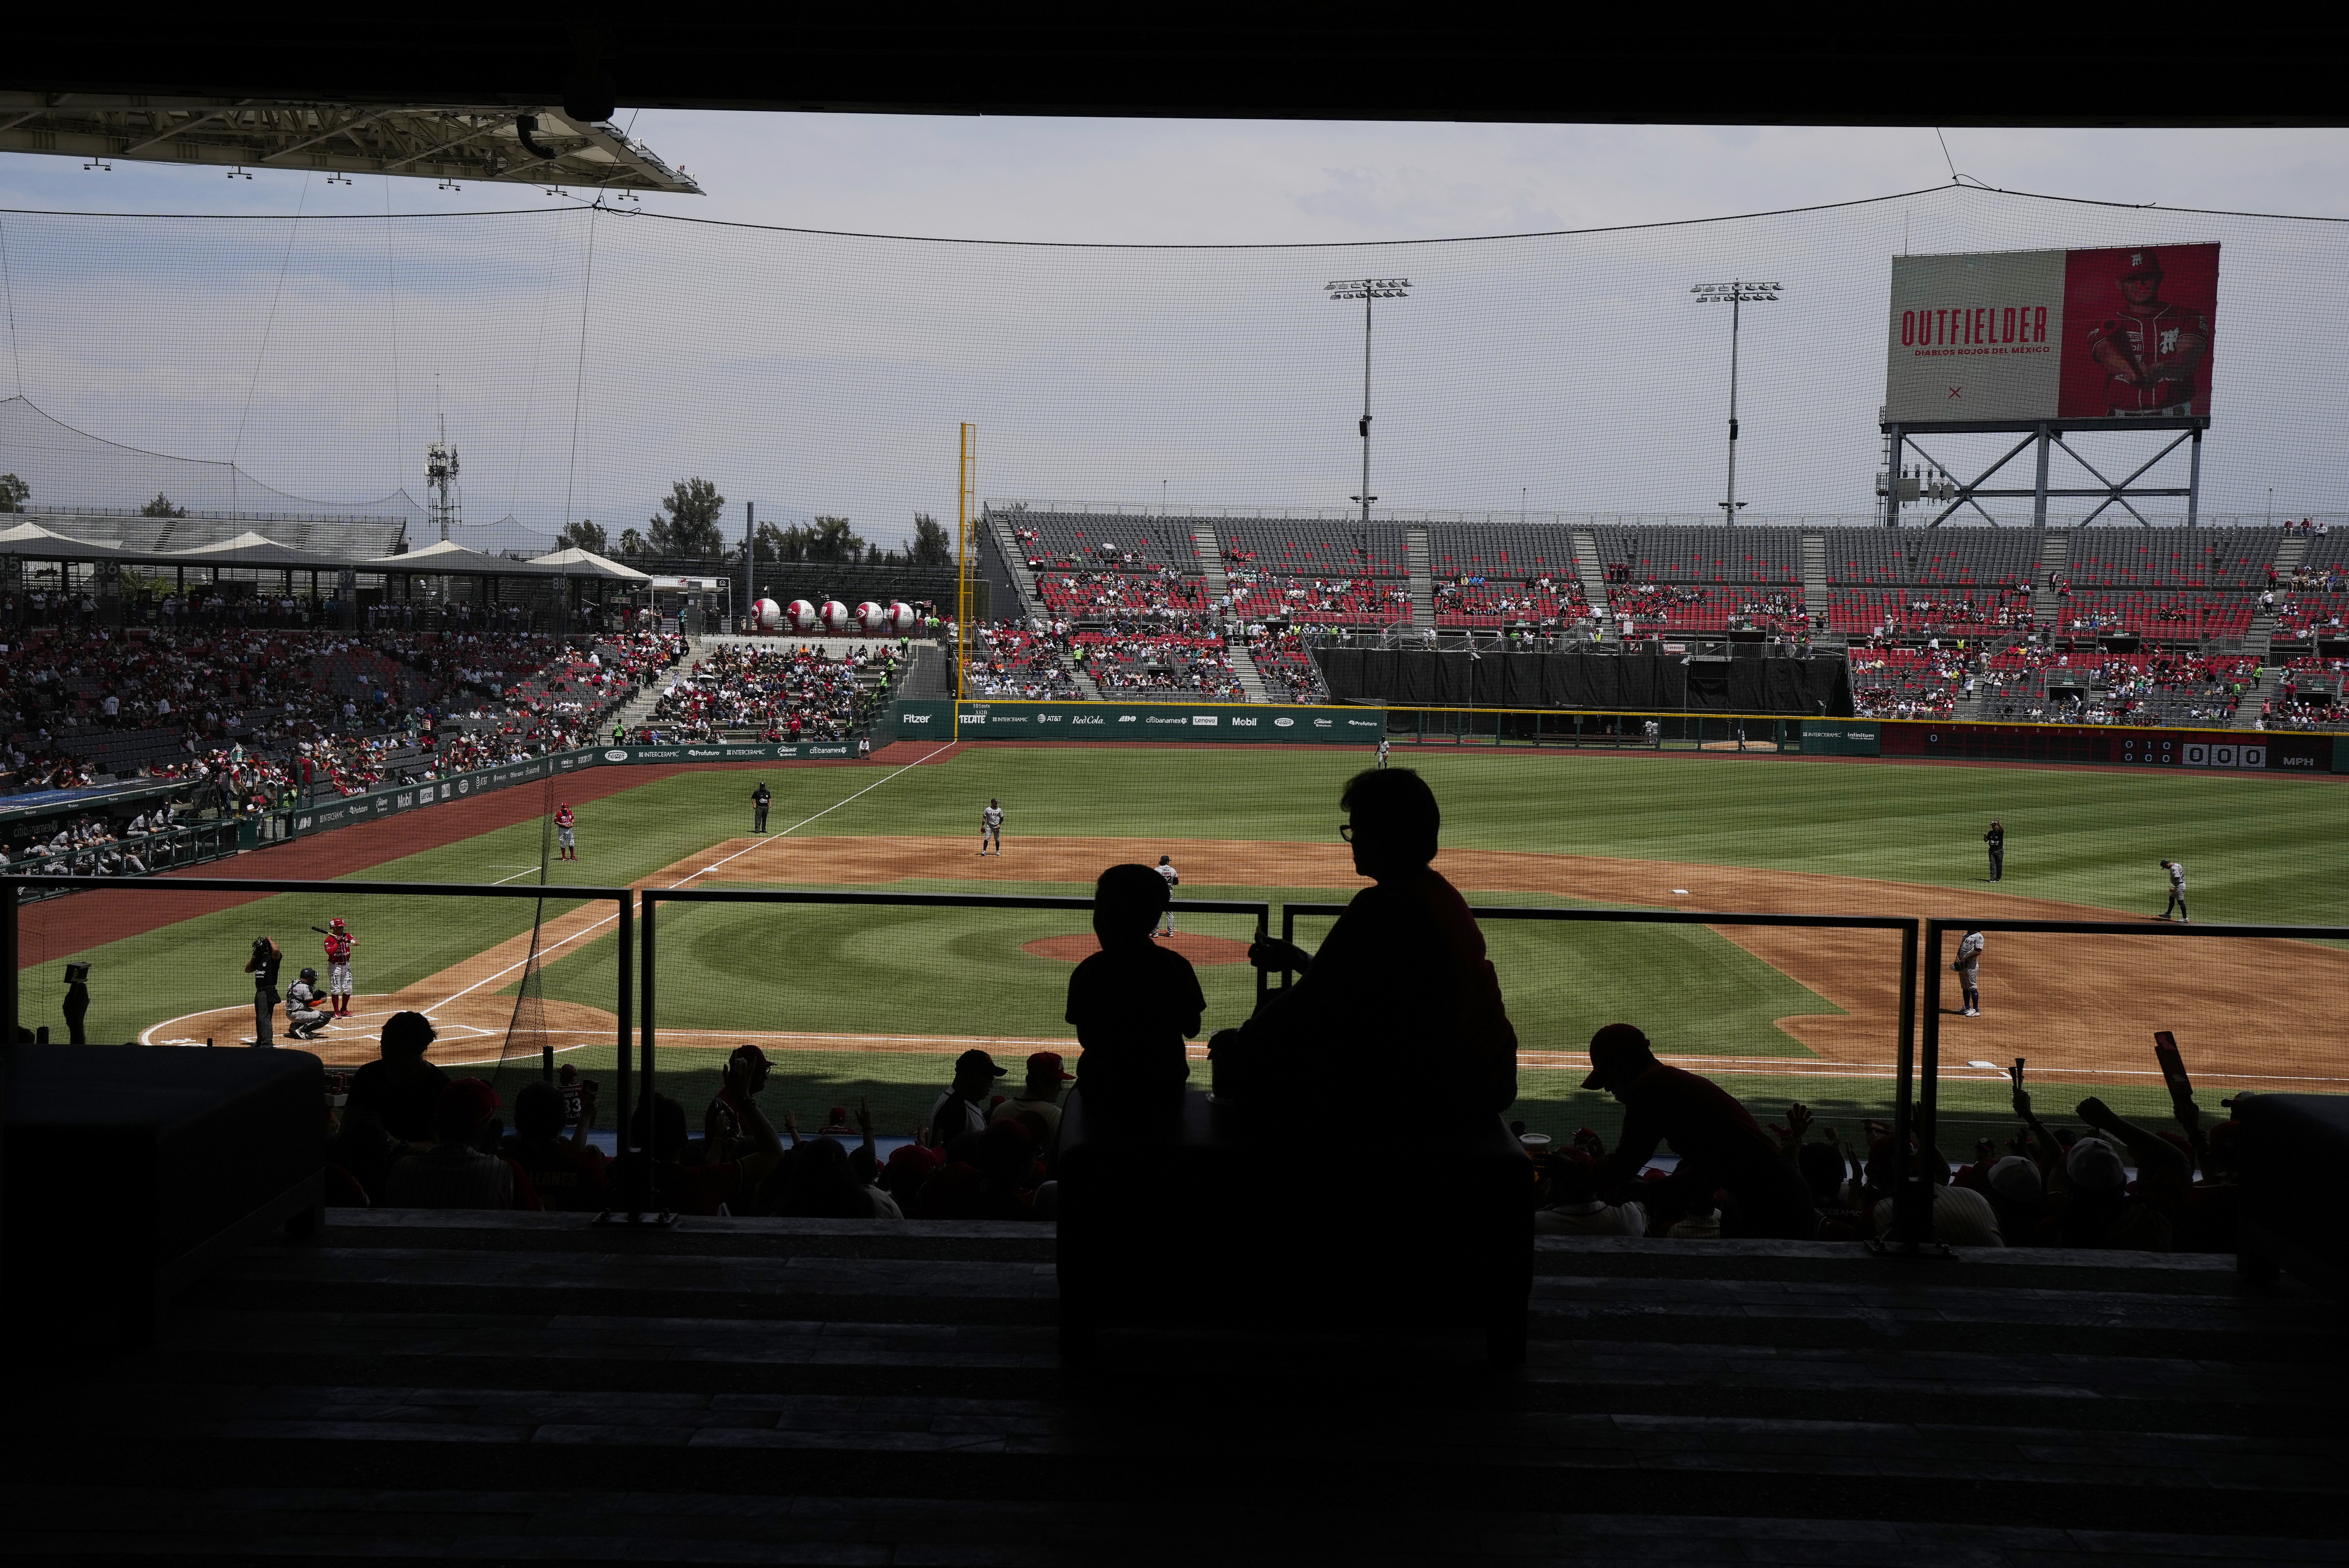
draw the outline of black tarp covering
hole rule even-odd
[[[1316,652],[1333,697],[1341,701],[1380,701],[1391,707],[1472,707],[1631,712],[1693,712],[1847,717],[1852,712],[1847,666],[1841,657],[1747,657],[1686,664],[1676,655],[1526,652],[1351,648],[1335,645]]]

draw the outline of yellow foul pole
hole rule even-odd
[[[978,525],[975,493],[976,424],[968,421],[960,423],[957,480],[957,583],[955,688],[957,707],[953,738],[959,740],[959,706],[966,695],[965,672],[971,632],[971,616],[973,597],[971,575],[975,548],[974,531]]]

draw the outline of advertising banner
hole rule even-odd
[[[1878,756],[1880,749],[1879,723],[1864,719],[1806,719],[1801,727],[1800,748],[1803,755],[1851,756]]]
[[[413,810],[453,799],[460,799],[595,765],[599,756],[594,748],[584,748],[473,771],[428,782],[411,782],[291,811],[291,830],[296,836]]]
[[[2209,416],[2220,245],[2201,244],[1904,256],[1892,258],[1885,420],[1904,425],[2077,423]]]
[[[709,743],[614,746],[596,748],[594,754],[597,760],[609,764],[692,763],[849,758],[855,753],[853,741],[728,744]]]
[[[1121,741],[1322,743],[1374,745],[1386,730],[1383,708],[1260,705],[981,702],[931,701],[911,700],[896,705],[895,733],[899,738],[952,738],[958,730],[962,740],[1029,739]]]
[[[1888,756],[2163,767],[2195,770],[2324,772],[2333,764],[2333,736],[2271,732],[2163,730],[2065,725],[2008,725],[1917,720],[1886,722],[1882,727],[1882,754]]]

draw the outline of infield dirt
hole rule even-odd
[[[2151,1031],[2163,1028],[2223,1055],[2228,1072],[2197,1074],[2230,1087],[2317,1088],[2349,1076],[2332,1046],[2311,1042],[2289,997],[2349,985],[2349,953],[2282,939],[2193,939],[2147,919],[2147,936],[1994,936],[1982,965],[1982,1016],[1958,1017],[1956,976],[1943,974],[1942,1059],[2030,1057],[2033,1070],[2076,1081],[2142,1082],[2148,1075]],[[696,881],[802,887],[876,886],[903,882],[1088,885],[1106,864],[1173,855],[1189,887],[1324,890],[1340,900],[1362,887],[1345,846],[1242,841],[1136,841],[1081,837],[1013,839],[1000,857],[979,858],[964,837],[740,838],[709,847],[636,884],[657,889]],[[1440,855],[1436,867],[1467,895],[1536,895],[1612,905],[1729,913],[2110,920],[2114,912],[1982,890],[1959,892],[1911,883],[1668,861],[1454,849]],[[1723,923],[1709,927],[1843,1010],[1777,1019],[1780,1028],[1816,1055],[1775,1063],[1780,1071],[1890,1063],[1900,997],[1892,933],[1748,927]],[[529,954],[526,934],[407,988],[396,1002],[460,1021],[460,1036],[503,1021],[489,995],[510,984]],[[956,1050],[989,1036],[905,1038],[744,1032],[775,1048]],[[556,958],[610,923],[609,911],[592,905],[547,920],[541,949]],[[582,1043],[613,1037],[611,1015],[576,1004],[547,1003],[550,1031]],[[249,1028],[249,1012],[226,1008],[172,1025],[179,1036]],[[1573,1041],[1526,1041],[1527,1066],[1565,1066],[1576,1057]],[[1047,939],[1050,956],[1072,962],[1093,946],[1089,931]],[[447,1059],[480,1059],[451,1038],[433,1053]],[[1230,961],[1222,946],[1194,960]]]

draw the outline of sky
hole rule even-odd
[[[2349,134],[2338,131],[2023,131],[1061,120],[620,111],[617,120],[709,192],[616,205],[724,223],[1031,244],[926,246],[590,218],[535,188],[257,174],[0,155],[0,243],[8,270],[9,342],[0,387],[104,439],[223,463],[278,490],[347,504],[419,484],[423,441],[443,418],[464,451],[467,519],[642,521],[674,478],[702,472],[773,521],[844,512],[872,539],[902,540],[916,509],[951,517],[957,425],[980,426],[979,493],[1153,509],[1345,507],[1360,488],[1361,322],[1317,297],[1330,277],[1409,273],[1416,286],[1375,329],[1373,484],[1382,510],[1700,515],[1721,499],[1727,386],[1726,324],[1686,305],[1691,283],[1766,273],[1788,287],[1740,330],[1741,496],[1758,516],[1863,513],[1878,457],[1885,278],[1893,252],[2220,239],[2223,244],[2216,425],[2205,458],[2206,511],[2340,511],[2349,379],[2296,369],[2304,300],[2343,292],[2342,227],[2163,212],[2193,207],[2349,220]],[[1836,213],[1459,247],[1459,237],[1666,224],[1901,194],[1926,194]],[[1953,171],[1982,185],[2158,209],[2071,207],[1950,191]],[[234,215],[235,225],[25,216],[23,212]],[[1033,245],[1331,247],[1328,250],[1044,250]],[[1951,465],[1995,454],[1979,438],[1942,442]],[[522,219],[455,218],[518,208],[570,210]],[[379,222],[385,210],[449,221]]]

